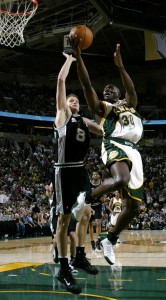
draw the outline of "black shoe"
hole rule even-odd
[[[74,257],[72,258],[71,259],[69,263],[69,267],[71,271],[72,274],[76,276],[77,274],[78,276],[78,271],[71,263],[71,262]]]
[[[56,248],[55,247],[53,254],[53,260],[55,263],[59,263],[58,253],[58,249]]]
[[[73,266],[69,263],[69,265],[71,272],[74,276],[78,275],[78,270]]]
[[[96,244],[94,240],[92,241],[91,242],[92,250],[94,250],[95,252],[96,248]]]
[[[97,252],[101,252],[101,248],[100,241],[99,239],[96,243],[96,247],[95,251]]]
[[[70,263],[70,265],[75,266],[73,267],[82,269],[88,273],[94,275],[98,274],[99,271],[98,270],[96,267],[91,265],[89,261],[86,257],[86,256],[85,252],[83,255],[77,256],[73,258],[73,259]]]
[[[80,294],[82,290],[81,291],[81,287],[78,286],[76,281],[74,277],[73,277],[70,269],[65,269],[62,271],[63,270],[59,270],[58,274],[56,276],[57,280],[61,282],[66,290],[74,294]]]

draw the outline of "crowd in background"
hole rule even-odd
[[[49,228],[49,219],[50,209],[49,200],[45,193],[45,186],[51,182],[52,170],[54,162],[55,145],[52,140],[46,143],[40,141],[36,142],[29,142],[29,148],[26,143],[22,143],[21,147],[17,148],[7,138],[0,138],[0,154],[1,158],[0,163],[0,221],[15,221],[17,225],[17,231],[16,236],[21,237],[51,234]],[[129,225],[128,229],[140,229],[152,230],[157,229],[162,230],[166,229],[166,153],[166,147],[158,148],[144,147],[140,147],[140,151],[142,156],[144,168],[144,198],[141,207],[141,212]],[[103,179],[107,177],[107,172],[102,162],[100,152],[100,145],[90,147],[86,157],[85,164],[89,174],[89,177],[94,170],[99,171]],[[108,230],[109,224],[110,213],[108,205],[112,194],[103,196],[102,227],[102,231]]]
[[[42,142],[39,137],[38,143],[29,139],[25,141],[19,142],[4,137],[0,138],[0,153],[1,157],[0,166],[0,220],[1,224],[0,237],[4,237],[5,230],[8,231],[8,227],[3,227],[4,222],[14,222],[15,226],[15,231],[11,230],[10,234],[17,237],[38,236],[51,234],[50,229],[50,209],[49,200],[45,193],[45,186],[51,182],[52,172],[54,161],[55,148],[54,141],[51,136],[47,142]],[[140,213],[129,226],[128,229],[137,230],[145,229],[148,230],[160,229],[162,230],[166,229],[166,222],[165,218],[166,212],[166,147],[161,145],[160,149],[157,144],[152,147],[143,146],[139,149],[142,155],[144,170],[144,198],[142,204]],[[0,82],[0,111],[55,117],[56,113],[55,108],[55,88],[51,88],[46,86],[38,86],[22,85],[18,82],[14,82],[10,84]],[[150,113],[145,111],[141,118],[148,120],[153,119],[166,119],[166,113],[165,104],[166,96],[162,95],[150,94],[149,92],[146,94],[139,95],[139,106],[145,106],[149,103],[155,107],[157,101],[157,109],[152,110]],[[100,172],[102,180],[107,176],[107,172],[101,160],[101,150],[100,145],[90,147],[86,157],[85,164],[90,177],[94,170]],[[110,217],[109,202],[113,194],[108,195],[103,195],[102,214],[102,231],[108,230],[110,222]],[[82,114],[90,118],[94,118],[86,108],[82,90],[78,88],[75,93],[79,96]],[[1,131],[14,133],[16,129],[5,124],[1,124]],[[26,126],[22,126],[20,132],[25,134],[27,130]],[[74,91],[67,90],[67,94]]]
[[[55,87],[53,88],[47,86],[23,85],[16,81],[12,83],[6,83],[0,82],[0,111],[14,112],[24,114],[28,114],[46,116],[55,116]],[[154,91],[152,92],[147,90],[147,92],[143,94],[138,94],[139,102],[138,111],[142,106],[147,108],[150,104],[150,110],[140,111],[142,118],[148,120],[162,119],[166,119],[166,110],[165,105],[166,99],[166,95],[159,94]],[[82,111],[87,113],[87,105],[85,112],[84,110],[85,100],[81,88],[76,90],[73,92],[78,95],[80,102]],[[67,95],[74,91],[67,88]],[[103,95],[99,93],[100,99],[103,99]],[[89,117],[90,111],[87,117]]]

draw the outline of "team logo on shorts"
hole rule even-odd
[[[119,152],[118,154],[118,151],[112,151],[111,153],[110,151],[109,158],[112,159],[114,159],[117,155],[118,157]]]

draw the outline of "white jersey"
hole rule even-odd
[[[103,101],[103,104],[105,109],[105,113],[100,123],[102,127],[105,139],[117,138],[126,140],[135,144],[137,144],[141,138],[142,136],[143,131],[143,127],[141,119],[139,115],[134,108],[128,105],[127,104],[125,100],[120,100],[116,103],[114,104],[108,103],[110,102]]]
[[[110,221],[111,225],[115,226],[115,225],[117,221],[117,219],[122,210],[122,200],[121,198],[117,199],[118,198],[114,197],[113,198],[112,213],[110,217]]]
[[[100,124],[103,131],[102,152],[102,159],[105,165],[109,166],[113,163],[118,161],[127,160],[131,162],[130,179],[126,188],[129,197],[137,200],[142,202],[143,196],[143,169],[142,160],[139,152],[137,149],[137,144],[142,137],[143,133],[143,128],[142,121],[139,115],[134,108],[127,104],[126,99],[118,101],[114,104],[104,101],[102,103],[104,107],[104,114],[101,120]]]
[[[122,199],[120,198],[117,199],[116,197],[113,197],[113,201],[112,210],[113,212],[120,213],[122,210]]]

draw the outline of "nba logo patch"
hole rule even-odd
[[[112,151],[111,153],[110,151],[109,157],[111,160],[115,158],[117,155],[118,157],[119,152],[118,154],[118,151]]]

